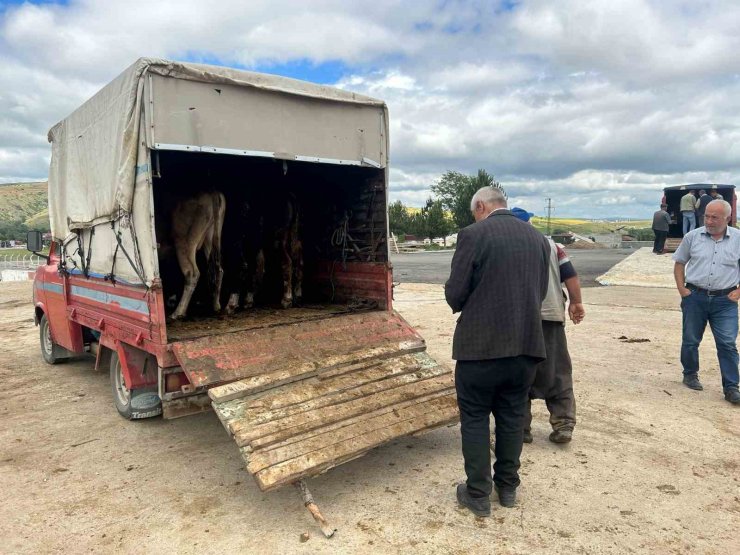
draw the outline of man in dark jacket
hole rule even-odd
[[[658,254],[662,254],[669,229],[671,218],[667,211],[667,204],[661,204],[659,210],[654,213],[652,227],[655,236],[653,249],[653,253]]]
[[[702,227],[704,224],[704,216],[707,204],[713,200],[714,200],[712,196],[708,195],[705,190],[699,190],[699,197],[695,204],[696,210],[696,214],[697,222],[696,227]]]
[[[457,361],[455,377],[461,420],[462,446],[467,482],[457,487],[457,501],[479,516],[490,515],[489,497],[494,483],[501,505],[509,507],[515,504],[523,436],[523,427],[530,387],[534,379],[536,363],[544,359],[546,354],[541,322],[540,309],[547,292],[550,247],[543,235],[511,214],[501,191],[491,187],[485,187],[476,192],[471,202],[471,209],[476,222],[460,231],[451,266],[451,275],[445,286],[446,300],[454,312],[460,312],[453,340],[453,358]],[[494,475],[491,479],[489,417],[492,412],[495,418],[496,430]]]

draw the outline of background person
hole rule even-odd
[[[576,406],[573,388],[572,369],[565,332],[565,298],[561,284],[565,283],[570,303],[567,311],[573,324],[581,323],[586,313],[582,303],[580,283],[576,272],[565,251],[549,239],[550,246],[548,291],[541,309],[543,332],[546,348],[547,358],[537,365],[535,379],[531,389],[525,418],[523,439],[524,443],[530,443],[534,440],[531,432],[531,399],[544,399],[550,415],[550,423],[553,429],[548,439],[555,443],[567,443],[571,441],[576,421]],[[521,209],[513,208],[512,213],[522,221],[529,222],[531,214]]]
[[[671,222],[671,218],[667,211],[667,204],[661,204],[659,210],[654,213],[653,218],[652,229],[655,236],[653,248],[653,253],[658,254],[662,254],[664,249],[665,243]]]
[[[704,217],[706,206],[713,200],[712,196],[708,195],[704,189],[699,190],[699,197],[695,204],[696,212],[696,227],[702,227],[704,224]]]
[[[680,208],[683,224],[683,235],[685,235],[696,227],[695,207],[696,198],[690,190],[680,199]]]
[[[459,231],[449,279],[445,285],[445,297],[453,312],[461,312],[454,334],[452,358],[456,360],[455,381],[461,420],[462,447],[467,482],[457,486],[457,501],[478,516],[490,515],[490,494],[494,483],[501,505],[508,507],[514,506],[520,481],[518,473],[523,435],[523,425],[530,386],[534,380],[536,363],[544,359],[546,354],[540,314],[541,304],[547,292],[550,248],[544,236],[531,226],[520,221],[506,208],[506,200],[498,189],[483,186],[472,198],[471,209],[476,223]],[[495,460],[492,479],[489,427],[489,417],[494,415],[496,431]]]
[[[738,332],[738,302],[740,291],[737,287],[740,280],[740,231],[727,226],[732,207],[725,200],[714,200],[707,205],[705,216],[705,226],[687,234],[674,254],[674,275],[678,291],[682,298],[681,305],[683,316],[681,358],[683,369],[683,383],[693,390],[704,390],[698,378],[699,368],[699,346],[708,322],[715,340],[725,399],[734,404],[740,404],[738,365],[738,354],[736,343]]]

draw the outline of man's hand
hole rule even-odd
[[[578,324],[582,321],[585,316],[585,311],[584,307],[582,303],[570,303],[568,308],[569,318],[574,324]]]
[[[679,293],[682,298],[689,297],[687,296],[691,295],[691,290],[687,288],[685,286],[683,287],[679,287],[678,289]]]
[[[732,301],[737,303],[740,298],[740,289],[736,289],[734,290],[728,294],[728,298]]]

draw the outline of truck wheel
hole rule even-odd
[[[120,415],[129,420],[155,417],[162,413],[161,401],[158,395],[156,385],[139,389],[131,390],[126,387],[120,360],[118,354],[114,351],[111,356],[110,365],[110,376],[114,401],[116,407]]]
[[[43,314],[39,323],[40,335],[40,343],[42,358],[49,364],[56,364],[59,362],[63,361],[67,358],[64,354],[66,350],[54,343],[51,336],[49,323],[46,314]]]

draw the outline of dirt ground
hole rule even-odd
[[[0,283],[0,480],[0,553],[163,553],[647,553],[736,553],[740,506],[740,410],[723,401],[716,358],[710,340],[702,348],[704,392],[690,391],[681,385],[679,364],[680,320],[677,295],[669,289],[616,287],[586,289],[586,322],[566,328],[575,370],[578,422],[572,444],[560,446],[548,442],[549,427],[543,403],[535,404],[534,444],[524,446],[518,506],[511,510],[495,505],[491,519],[477,519],[456,505],[453,486],[464,477],[457,426],[391,443],[308,482],[320,506],[339,531],[333,539],[323,539],[292,487],[263,495],[245,471],[237,449],[212,413],[170,421],[127,422],[118,416],[112,404],[108,375],[94,372],[90,358],[50,367],[42,361],[32,317],[30,283]],[[396,307],[427,339],[431,355],[448,364],[454,323],[439,285],[404,284],[396,289]],[[311,536],[304,544],[299,538],[305,531]]]

